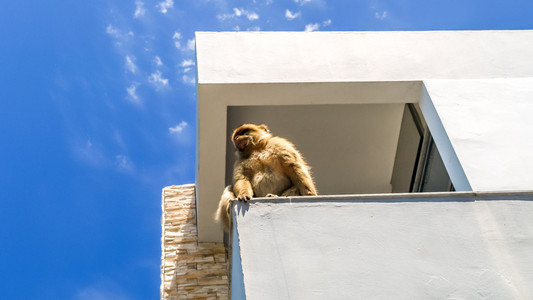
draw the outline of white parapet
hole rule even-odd
[[[533,295],[533,218],[533,193],[484,194],[464,193],[437,193],[433,194],[383,195],[263,199],[247,203],[236,203],[234,208],[232,299],[248,299],[531,299]]]

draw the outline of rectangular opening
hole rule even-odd
[[[227,111],[226,167],[225,178],[226,185],[232,183],[233,166],[235,159],[234,150],[230,137],[234,129],[244,123],[266,124],[274,135],[283,137],[293,142],[306,159],[311,168],[320,195],[392,193],[435,191],[450,191],[449,177],[424,121],[419,115],[415,104],[391,103],[384,104],[295,105],[241,106],[228,106]]]

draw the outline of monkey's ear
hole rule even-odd
[[[264,124],[260,124],[262,125],[259,125],[259,127],[266,131],[268,133],[270,133],[270,131],[268,127]]]

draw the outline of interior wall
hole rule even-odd
[[[319,194],[327,195],[344,194],[388,193],[392,191],[390,184],[398,140],[404,104],[360,104],[338,105],[299,105],[277,106],[228,106],[226,156],[226,184],[231,184],[233,165],[235,160],[234,149],[229,138],[235,128],[244,123],[266,124],[274,135],[286,138],[293,142],[307,160],[311,168]]]

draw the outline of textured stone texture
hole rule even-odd
[[[161,295],[161,299],[229,299],[229,290],[228,267],[224,243],[198,243],[198,236],[196,224],[195,184],[186,185],[165,187],[162,194],[162,234]]]

